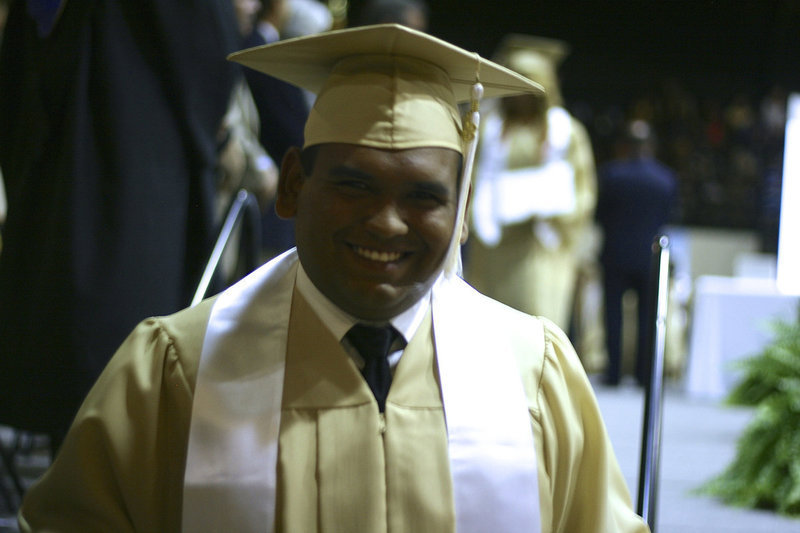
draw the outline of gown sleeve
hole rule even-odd
[[[132,332],[115,354],[86,398],[50,468],[27,493],[18,517],[21,532],[115,532],[152,531],[167,532],[180,530],[184,471],[194,384],[207,314],[208,303],[204,302],[191,310],[166,319],[150,319],[143,322]]]
[[[629,492],[615,455],[591,386],[574,349],[564,333],[548,320],[543,319],[545,330],[545,355],[537,401],[541,432],[543,456],[539,462],[546,475],[540,477],[540,488],[544,478],[547,485],[544,498],[552,498],[551,502],[543,501],[552,511],[552,532],[587,533],[645,533],[649,530],[643,520],[633,511]]]

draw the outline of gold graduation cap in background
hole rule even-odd
[[[570,52],[570,46],[565,42],[557,39],[521,34],[508,34],[500,43],[494,56],[494,60],[512,70],[537,81],[544,87],[546,96],[551,104],[561,105],[562,100],[559,88],[557,72],[558,67]]]
[[[497,53],[493,59],[505,65],[507,60],[514,54],[524,52],[535,52],[545,57],[555,65],[558,66],[566,57],[571,50],[567,42],[556,39],[523,34],[513,33],[505,36],[497,47]]]

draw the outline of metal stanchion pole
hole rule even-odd
[[[216,242],[206,266],[191,303],[192,306],[196,305],[204,298],[230,238],[243,216],[248,202],[255,202],[255,198],[247,191],[242,188],[237,194],[229,209],[226,217],[221,228]]]
[[[645,398],[639,478],[637,511],[648,524],[652,532],[655,533],[661,440],[663,403],[664,365],[669,284],[669,238],[663,235],[657,238],[653,245],[652,296],[650,302],[640,304],[650,305],[653,311],[650,337],[652,349],[652,358],[650,368],[650,374],[645,387]]]

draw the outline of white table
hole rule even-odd
[[[695,282],[695,291],[686,381],[687,392],[692,396],[714,399],[723,399],[736,383],[741,375],[739,370],[731,368],[731,363],[757,354],[773,339],[770,323],[776,319],[795,320],[800,297],[779,293],[773,279],[741,278],[714,276],[700,276]]]

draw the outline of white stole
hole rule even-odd
[[[509,338],[502,333],[510,320],[527,320],[523,330],[531,336],[530,348],[544,350],[543,326],[537,319],[513,311],[492,300],[496,312],[487,312],[486,297],[471,289],[461,278],[442,278],[433,293],[433,320],[436,351],[448,436],[448,447],[453,485],[457,533],[516,532],[539,532],[541,527],[536,456],[527,399],[520,377],[518,364]],[[483,331],[495,333],[491,335],[474,334]]]
[[[195,386],[184,482],[182,530],[186,532],[240,532],[271,531],[274,523],[277,476],[278,437],[285,367],[285,358],[291,302],[297,269],[296,253],[291,251],[270,262],[219,295],[212,308],[202,349]]]
[[[184,484],[183,531],[193,533],[219,531],[270,532],[274,529],[277,482],[277,453],[289,317],[297,267],[297,253],[293,250],[280,256],[221,294],[212,307],[201,355],[195,388]],[[433,291],[433,329],[441,383],[453,483],[457,533],[540,531],[539,505],[535,450],[526,399],[513,352],[498,335],[463,335],[471,321],[484,324],[478,331],[502,331],[485,325],[487,319],[499,325],[509,317],[464,316],[477,298],[483,298],[460,280],[441,278]],[[540,323],[531,317],[532,334],[543,338]]]

